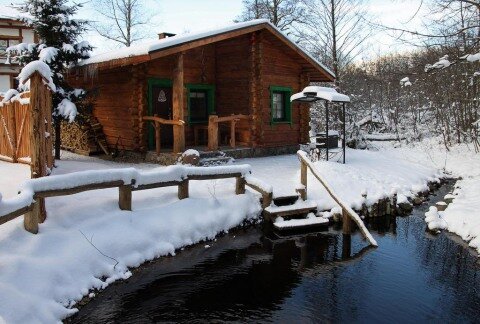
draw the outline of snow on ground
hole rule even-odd
[[[133,193],[133,211],[121,211],[118,207],[118,191],[114,189],[97,190],[64,197],[47,198],[46,202],[48,217],[46,222],[40,225],[39,235],[33,235],[23,230],[23,219],[19,218],[0,226],[0,321],[15,322],[52,322],[60,320],[75,311],[68,308],[94,288],[103,288],[113,281],[130,276],[129,267],[135,267],[147,260],[174,253],[179,248],[212,238],[220,232],[228,230],[240,224],[245,220],[258,218],[260,210],[259,201],[249,194],[234,196],[234,179],[211,181],[192,181],[190,185],[190,198],[178,201],[176,187],[154,189]],[[395,191],[408,196],[414,192],[426,189],[427,182],[441,176],[434,167],[406,161],[395,149],[376,152],[347,150],[347,165],[331,162],[316,162],[318,170],[336,192],[352,207],[358,207],[362,202],[362,193],[367,190],[369,202]],[[275,196],[294,194],[300,178],[298,158],[294,155],[238,160],[237,164],[251,164],[254,177],[273,186]],[[57,175],[76,171],[134,167],[141,170],[150,170],[159,166],[150,164],[135,164],[115,163],[63,152],[62,161],[58,161],[53,173]],[[29,177],[29,168],[24,165],[0,162],[0,192],[6,197],[13,197],[22,182]],[[307,194],[323,209],[330,209],[336,205],[310,174]]]
[[[363,201],[362,193],[367,193],[367,205],[371,205],[380,199],[395,193],[412,198],[414,194],[428,189],[427,182],[437,180],[443,175],[435,167],[409,161],[397,155],[394,149],[390,149],[379,151],[367,151],[346,149],[347,163],[344,165],[339,163],[322,161],[316,162],[315,165],[322,176],[347,205],[353,208],[361,208]],[[296,155],[285,155],[272,157],[237,160],[237,163],[251,164],[254,176],[273,185],[274,196],[295,195],[295,189],[300,181],[300,164]],[[321,210],[331,209],[338,206],[309,171],[308,173],[308,199],[314,199]]]
[[[475,153],[473,145],[461,144],[450,148],[450,151],[446,151],[441,142],[435,139],[429,139],[416,144],[405,145],[391,151],[401,158],[405,158],[425,165],[444,169],[456,177],[463,177],[455,185],[459,187],[455,191],[456,197],[444,212],[429,211],[426,220],[431,229],[441,229],[445,227],[449,231],[457,234],[480,253],[480,153]]]

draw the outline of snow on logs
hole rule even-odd
[[[189,198],[188,185],[188,180],[208,180],[230,178],[236,178],[236,194],[245,194],[245,185],[248,185],[262,194],[264,201],[271,197],[271,188],[250,176],[251,172],[250,165],[221,166],[209,167],[194,167],[177,165],[150,171],[140,171],[134,168],[84,171],[61,175],[55,175],[28,180],[21,187],[19,193],[16,197],[5,199],[0,199],[0,225],[24,214],[25,229],[33,233],[38,233],[38,220],[34,214],[38,208],[38,201],[42,198],[69,195],[85,191],[119,187],[119,207],[123,210],[131,210],[132,191],[144,190],[170,186],[178,186],[178,199]]]

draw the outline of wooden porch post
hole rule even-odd
[[[173,119],[178,121],[179,120],[184,120],[184,65],[183,61],[184,53],[179,53],[176,59],[176,62],[173,73]],[[185,151],[185,140],[184,125],[173,125],[173,149],[174,153],[179,153]]]
[[[217,119],[218,121],[218,116],[214,115],[210,115],[209,117],[208,132],[208,150],[210,151],[214,151],[218,149],[218,124]]]

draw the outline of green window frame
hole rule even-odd
[[[291,103],[290,98],[292,94],[292,88],[288,87],[280,86],[270,86],[270,96],[271,118],[271,124],[278,124],[285,123],[292,124],[292,114],[291,107],[292,107]],[[275,96],[281,95],[283,100],[283,118],[275,118],[276,113],[276,109],[274,101]]]
[[[202,92],[206,92],[207,96],[207,112],[209,116],[215,113],[215,86],[211,84],[186,84],[187,92],[187,96],[188,118],[188,124],[197,124],[204,123],[208,122],[208,119],[203,121],[191,121],[191,112],[190,93],[197,91]]]

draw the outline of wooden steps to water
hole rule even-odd
[[[329,221],[327,218],[314,216],[316,215],[312,213],[303,219],[295,219],[275,221],[273,224],[275,228],[281,231],[284,230],[291,230],[293,229],[298,230],[308,228],[323,226],[329,226]]]
[[[308,200],[303,200],[298,196],[284,196],[275,198],[272,205],[264,209],[264,217],[271,220],[275,229],[281,231],[302,229],[321,226],[328,226],[329,222],[326,218],[316,216],[317,210],[317,205],[314,201]]]

